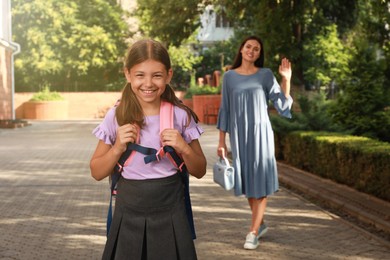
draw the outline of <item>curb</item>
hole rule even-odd
[[[279,179],[282,184],[297,190],[310,197],[321,201],[331,208],[356,218],[357,219],[365,224],[372,226],[379,230],[384,232],[388,235],[390,235],[390,203],[367,194],[355,190],[349,187],[304,171],[278,161]],[[386,242],[387,246],[390,247],[390,242]]]

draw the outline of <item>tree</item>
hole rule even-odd
[[[194,69],[196,70],[196,77],[202,77],[208,74],[213,75],[213,72],[217,70],[221,71],[224,70],[224,67],[233,63],[233,59],[235,55],[238,48],[238,44],[232,44],[232,41],[221,41],[223,42],[218,42],[211,46],[207,49],[199,51],[199,56],[203,57],[202,61],[194,65]]]
[[[377,138],[381,140],[390,142],[390,87],[388,83],[390,79],[390,30],[389,26],[390,22],[390,5],[389,1],[362,1],[359,1],[359,15],[358,22],[349,35],[352,41],[351,50],[354,51],[352,60],[349,65],[351,72],[348,76],[348,81],[345,81],[340,87],[342,91],[336,100],[336,106],[331,110],[334,116],[334,120],[347,129],[358,135],[365,135]]]
[[[302,57],[305,62],[302,65],[304,76],[306,81],[316,85],[316,82],[320,82],[318,86],[328,86],[332,82],[337,82],[338,85],[346,78],[349,72],[349,68],[348,64],[351,58],[352,54],[338,37],[337,30],[337,26],[335,24],[324,27],[319,34],[305,42],[303,46],[303,52]]]
[[[385,76],[384,72],[385,68],[383,61],[377,57],[378,47],[369,43],[367,40],[357,39],[354,44],[356,53],[350,63],[351,73],[349,77],[349,81],[344,84],[342,88],[342,92],[337,99],[335,105],[331,111],[334,117],[334,121],[341,125],[346,129],[357,135],[365,135],[371,137],[378,138],[385,141],[390,141],[390,113],[385,109],[389,104],[389,100],[386,94],[385,84]]]
[[[183,40],[189,38],[200,25],[199,16],[203,9],[205,3],[210,1],[188,0],[167,0],[163,1],[155,0],[138,0],[138,7],[137,14],[141,22],[141,30],[147,35],[154,38],[158,38],[168,46],[170,45],[179,46]]]
[[[276,70],[283,55],[288,57],[293,61],[294,79],[296,84],[301,84],[305,83],[305,72],[304,63],[305,47],[315,37],[325,32],[321,29],[336,23],[338,30],[338,37],[342,38],[341,35],[351,29],[356,22],[357,0],[348,1],[336,0],[325,0],[321,1],[309,0],[246,0],[238,1],[220,0],[219,3],[226,7],[228,17],[234,22],[236,31],[236,37],[241,37],[243,35],[254,34],[261,37],[265,46],[266,60],[266,66]]]
[[[152,37],[156,37],[171,45],[177,46],[199,26],[199,15],[207,4],[213,4],[217,12],[222,5],[230,21],[234,23],[235,35],[231,42],[237,44],[246,36],[253,34],[262,37],[266,53],[266,66],[276,71],[282,57],[286,56],[290,58],[294,65],[294,77],[296,85],[305,83],[305,75],[308,75],[305,57],[309,55],[307,51],[312,49],[313,38],[321,35],[324,39],[330,35],[323,28],[336,25],[337,30],[336,34],[340,41],[345,39],[344,35],[350,31],[356,23],[358,18],[359,5],[362,0],[353,0],[349,1],[339,0],[324,0],[320,1],[310,0],[242,0],[238,1],[222,0],[182,0],[178,1],[170,0],[162,2],[156,0],[150,1],[140,0],[138,13],[141,20],[141,28]]]
[[[21,45],[22,53],[15,59],[16,85],[16,90],[31,90],[36,91],[42,85],[49,85],[58,90],[66,90],[73,89],[77,90],[77,86],[84,85],[85,88],[98,89],[97,85],[101,86],[118,77],[118,71],[121,66],[118,58],[123,56],[126,46],[124,41],[127,27],[122,18],[122,11],[118,5],[102,0],[87,0],[83,1],[69,0],[58,1],[52,0],[36,0],[32,1],[14,0],[12,6],[14,40]]]
[[[194,64],[198,63],[202,61],[202,57],[198,56],[195,56],[191,46],[190,42],[185,43],[178,47],[170,46],[168,50],[170,55],[172,66],[174,72],[172,81],[173,87],[177,89],[184,88],[188,88],[189,86],[190,78],[193,71]]]
[[[361,0],[359,4],[360,13],[359,26],[355,33],[357,38],[367,38],[369,42],[377,43],[379,49],[380,55],[384,56],[387,66],[385,70],[385,74],[388,82],[390,79],[390,0],[370,1],[365,1]],[[390,86],[388,86],[387,91],[390,92]]]

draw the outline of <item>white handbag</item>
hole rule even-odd
[[[234,169],[230,164],[225,154],[224,149],[222,149],[222,155],[214,165],[213,168],[213,178],[214,182],[218,184],[223,188],[226,190],[231,190],[234,186]]]

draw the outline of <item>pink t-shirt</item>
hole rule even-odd
[[[163,178],[174,174],[178,171],[165,155],[161,160],[145,164],[144,159],[145,155],[137,152],[136,153],[131,163],[124,167],[122,174],[123,178],[137,180]],[[174,109],[174,128],[180,132],[186,142],[189,143],[193,140],[198,139],[204,131],[192,118],[188,127],[186,127],[187,121],[187,114],[185,110],[175,106]],[[145,125],[140,133],[140,145],[153,148],[158,150],[161,146],[160,139],[160,115],[145,116]],[[108,111],[104,119],[92,132],[95,136],[109,145],[114,145],[116,138],[116,132],[118,125],[115,115],[115,107]]]

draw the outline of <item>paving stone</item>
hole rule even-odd
[[[0,259],[29,259],[81,259],[100,259],[105,242],[105,224],[109,198],[108,180],[97,182],[89,174],[89,160],[97,144],[97,139],[90,133],[100,121],[32,121],[29,127],[10,129],[0,129],[0,211]],[[212,179],[212,165],[217,160],[216,147],[218,140],[218,133],[213,125],[202,125],[206,131],[200,140],[208,161],[207,175],[201,179],[191,178],[191,192],[197,236],[195,243],[199,260],[274,259],[389,259],[390,250],[385,241],[371,238],[366,232],[315,205],[283,186],[275,195],[270,196],[265,219],[269,227],[268,233],[261,239],[259,248],[255,250],[243,250],[243,243],[250,224],[250,213],[248,204],[245,198],[237,197],[215,184]]]

